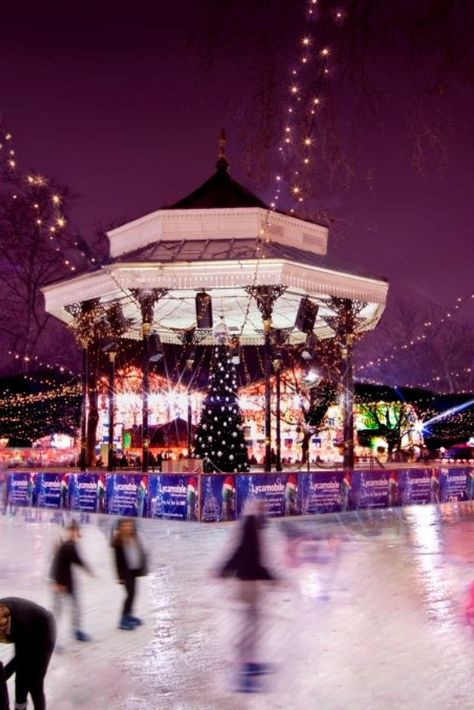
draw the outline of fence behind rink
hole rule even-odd
[[[467,500],[474,499],[474,466],[459,467],[407,468],[345,472],[329,470],[238,474],[141,473],[125,472],[34,472],[28,471],[0,472],[0,479],[3,489],[3,507],[34,507],[151,518],[174,519],[209,522],[229,521],[240,517],[247,500],[255,497],[265,500],[269,515],[276,517],[340,512],[350,510]]]

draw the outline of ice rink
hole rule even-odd
[[[203,524],[142,520],[139,529],[150,555],[150,575],[141,582],[136,612],[145,619],[145,625],[131,633],[117,630],[122,591],[114,579],[109,544],[112,518],[92,515],[84,527],[79,549],[98,574],[94,580],[78,572],[85,630],[94,638],[89,644],[72,641],[67,618],[61,619],[59,640],[63,650],[53,656],[46,683],[49,710],[81,708],[116,710],[175,709],[285,708],[339,710],[474,708],[474,635],[462,616],[467,586],[474,578],[474,504],[458,503],[270,522],[265,532],[265,552],[283,582],[265,592],[260,660],[274,662],[278,672],[262,681],[261,694],[243,695],[234,692],[233,642],[238,629],[239,610],[234,599],[234,582],[215,580],[210,573],[229,546],[237,524]],[[52,550],[63,531],[54,512],[43,510],[27,514],[20,508],[16,515],[0,516],[0,596],[24,596],[51,607],[47,578]],[[0,661],[11,657],[11,647],[1,645]]]

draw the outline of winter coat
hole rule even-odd
[[[137,542],[141,557],[141,563],[139,569],[132,569],[129,567],[123,543],[117,535],[112,542],[112,547],[114,551],[114,556],[117,576],[120,581],[125,581],[133,575],[136,576],[143,576],[147,574],[147,561],[146,554],[139,539],[137,537]]]
[[[275,578],[262,563],[261,558],[259,532],[259,523],[256,516],[251,515],[245,517],[242,522],[242,533],[240,541],[234,552],[220,570],[220,576],[225,577],[235,576],[239,579],[248,581],[253,580],[271,580]]]
[[[87,567],[79,555],[77,549],[75,542],[70,539],[60,544],[55,554],[52,565],[50,578],[58,585],[64,586],[69,594],[73,594],[74,588],[72,570],[72,566],[75,565],[85,568]]]
[[[0,599],[0,604],[4,605],[10,610],[11,628],[6,642],[15,644],[15,657],[3,668],[6,680],[21,667],[32,664],[36,656],[40,657],[45,653],[50,652],[54,646],[56,635],[56,627],[53,615],[40,605],[25,599],[13,597]]]

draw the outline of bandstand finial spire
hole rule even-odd
[[[226,133],[223,127],[220,132],[218,143],[218,159],[216,163],[216,169],[219,171],[227,171],[229,164],[227,160],[225,151],[226,147]]]

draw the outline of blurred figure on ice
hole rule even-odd
[[[27,505],[28,507],[32,507],[34,503],[34,490],[35,482],[34,475],[35,474],[31,473],[28,479],[27,484],[27,494],[26,492]]]
[[[222,521],[229,521],[234,519],[235,509],[235,498],[236,490],[233,476],[229,475],[225,478],[222,488]]]
[[[344,471],[340,486],[340,498],[341,512],[349,511],[349,499],[351,488],[351,475],[349,471]]]
[[[61,478],[60,495],[60,509],[69,509],[69,497],[68,493],[69,485],[69,476],[66,472]]]
[[[137,533],[135,520],[126,518],[119,520],[115,531],[112,537],[112,547],[114,551],[116,570],[119,583],[124,585],[126,594],[119,626],[123,630],[132,630],[142,623],[141,619],[132,615],[136,586],[136,579],[147,574],[147,563],[145,551]]]
[[[15,673],[15,710],[26,710],[28,693],[31,696],[35,710],[45,710],[46,704],[43,686],[44,680],[56,640],[56,628],[54,619],[51,613],[42,607],[26,599],[13,597],[0,599],[0,642],[15,644],[15,655],[4,668],[4,673],[6,680]],[[8,704],[1,706],[2,710],[8,710]]]
[[[2,472],[0,472],[0,511],[5,515],[7,511],[8,503],[8,490],[7,479],[6,475]]]
[[[142,477],[139,485],[137,488],[137,494],[136,503],[137,517],[143,517],[144,513],[144,509],[147,492],[147,482],[146,477]]]
[[[390,473],[388,484],[388,506],[389,508],[397,506],[399,503],[399,499],[398,482],[397,473],[398,472],[394,471]]]
[[[439,475],[436,470],[432,469],[430,481],[430,503],[435,504],[440,503],[440,486]]]
[[[467,500],[474,500],[474,469],[470,468],[467,473],[466,479],[466,483],[465,494]]]
[[[100,473],[97,482],[97,487],[96,491],[97,495],[96,500],[96,512],[101,513],[105,513],[105,496],[106,490],[105,475]]]
[[[198,501],[198,492],[196,479],[192,476],[188,481],[186,494],[187,500],[187,520],[196,521],[198,517],[197,515]]]
[[[289,474],[285,487],[285,516],[292,516],[297,514],[297,477],[293,474]]]
[[[231,555],[218,571],[220,578],[235,577],[238,582],[237,595],[242,607],[242,612],[240,636],[237,642],[237,648],[239,668],[239,680],[238,691],[243,692],[253,692],[259,690],[256,677],[269,672],[269,665],[257,662],[257,648],[260,628],[261,612],[260,606],[261,598],[261,581],[275,581],[275,576],[263,565],[261,551],[261,531],[266,521],[264,501],[252,500],[247,503],[244,516],[240,522],[240,532],[237,544]]]
[[[75,565],[83,568],[91,576],[95,575],[79,555],[76,544],[80,536],[80,528],[78,523],[74,520],[69,523],[66,532],[66,539],[58,546],[53,559],[50,576],[53,583],[54,596],[53,605],[54,615],[58,621],[60,617],[63,605],[66,600],[72,605],[72,622],[73,634],[76,640],[83,642],[91,640],[81,629],[81,611],[77,591],[74,584],[73,567]]]

